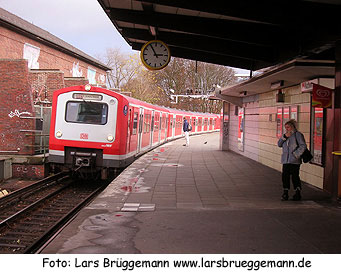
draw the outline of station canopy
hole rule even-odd
[[[341,25],[340,21],[341,9],[341,0],[314,0],[310,1],[296,0],[239,0],[235,1],[213,0],[142,0],[97,0],[100,4],[114,25],[133,50],[140,50],[146,42],[155,39],[163,40],[169,47],[172,56],[251,70],[256,70],[283,63],[293,59],[335,60],[335,42],[341,39]]]

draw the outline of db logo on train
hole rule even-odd
[[[80,133],[80,139],[88,139],[88,133]]]

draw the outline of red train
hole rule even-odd
[[[86,85],[65,88],[55,91],[53,95],[49,148],[49,162],[52,169],[59,169],[67,168],[86,176],[91,175],[100,175],[102,179],[106,178],[110,170],[124,167],[131,163],[136,157],[165,142],[182,136],[183,117],[187,117],[192,126],[192,133],[199,133],[215,131],[220,128],[220,115],[189,112],[157,106],[102,88]]]

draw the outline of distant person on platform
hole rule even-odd
[[[183,127],[183,131],[185,135],[186,142],[187,143],[182,146],[189,146],[189,131],[191,131],[191,127],[189,123],[186,118],[185,116],[184,118]]]
[[[288,194],[290,187],[290,177],[291,177],[295,193],[292,200],[301,200],[301,181],[299,175],[300,167],[301,163],[301,156],[307,147],[303,134],[296,129],[296,120],[290,120],[285,123],[285,133],[281,137],[278,142],[278,146],[282,148],[281,162],[283,165],[282,175],[283,189],[282,201],[290,199]]]

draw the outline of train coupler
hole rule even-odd
[[[90,167],[95,166],[96,156],[97,156],[96,153],[78,152],[70,152],[71,156],[73,156],[73,166],[80,167]]]

